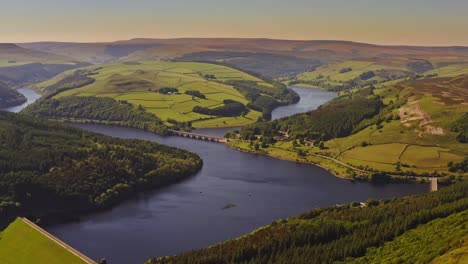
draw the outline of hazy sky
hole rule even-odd
[[[63,41],[107,41],[127,39],[139,37],[154,38],[197,37],[259,37],[289,39],[322,39],[347,40],[383,44],[448,45],[468,45],[468,0],[194,0],[188,1],[174,0],[0,0],[0,42]]]

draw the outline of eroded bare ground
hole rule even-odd
[[[462,105],[468,105],[468,74],[447,80],[435,81],[424,81],[413,83],[411,86],[415,89],[416,96],[410,98],[407,104],[399,109],[399,114],[402,124],[408,127],[415,125],[417,126],[416,131],[421,138],[424,134],[441,135],[445,134],[443,128],[433,125],[434,122],[429,114],[422,109],[419,101],[425,94],[429,94],[438,100],[433,100],[433,103],[453,108]]]
[[[399,113],[400,119],[402,124],[408,127],[412,126],[414,122],[419,122],[418,129],[415,130],[421,138],[424,134],[443,135],[445,131],[440,127],[435,126],[430,124],[434,122],[430,115],[423,111],[419,104],[419,100],[415,100],[408,103],[404,106],[399,109]]]

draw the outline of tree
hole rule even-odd
[[[257,143],[254,145],[255,151],[259,151],[259,147],[261,146]]]
[[[325,149],[324,143],[325,142],[321,141],[318,146],[320,149]]]

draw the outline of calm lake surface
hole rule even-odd
[[[17,91],[24,95],[27,98],[27,102],[21,105],[7,108],[3,109],[0,110],[17,113],[19,112],[37,100],[42,96],[33,90],[28,88],[21,88],[17,90]]]
[[[117,206],[110,210],[82,217],[79,221],[48,227],[47,230],[88,256],[95,259],[106,257],[111,264],[141,263],[153,256],[171,255],[196,248],[205,247],[224,240],[242,235],[277,219],[292,216],[306,212],[314,208],[365,200],[369,198],[389,198],[427,192],[430,187],[426,184],[377,185],[369,183],[355,183],[335,177],[324,169],[310,165],[302,164],[236,151],[222,144],[193,140],[180,137],[163,137],[147,132],[135,129],[89,124],[76,124],[75,126],[116,137],[144,139],[186,149],[196,153],[204,159],[204,168],[197,174],[185,181],[160,190],[142,194]],[[306,89],[304,99],[299,103],[319,105],[335,96],[328,92]],[[276,117],[290,115],[294,110],[289,106],[277,110]],[[311,109],[300,105],[295,108],[302,112]],[[235,204],[234,208],[222,209],[226,204]],[[214,134],[220,132],[215,129],[203,131]],[[317,95],[317,103],[309,93]]]

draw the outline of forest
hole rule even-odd
[[[0,182],[0,219],[22,215],[38,217],[52,213],[71,213],[92,210],[109,206],[138,191],[170,184],[193,175],[202,167],[202,160],[195,154],[179,149],[141,140],[123,140],[89,132],[64,125],[58,122],[47,121],[40,118],[0,111]]]
[[[197,90],[188,90],[184,93],[188,95],[193,95],[191,96],[196,97],[202,99],[206,99],[206,95]]]
[[[459,142],[464,143],[468,143],[468,113],[465,113],[464,115],[453,123],[451,129],[452,131],[457,133],[457,137],[456,138]]]
[[[284,84],[276,82],[272,82],[272,87],[267,87],[259,84],[255,82],[251,81],[230,80],[225,83],[232,86],[249,100],[247,107],[253,110],[262,112],[262,118],[265,120],[271,120],[271,112],[277,107],[282,105],[286,105],[290,104],[297,103],[300,99],[299,95],[292,90],[286,87]]]
[[[357,202],[326,208],[319,208],[299,216],[276,221],[247,235],[207,248],[184,253],[178,256],[151,259],[146,264],[207,263],[315,263],[338,263],[342,262],[371,263],[387,263],[383,260],[402,260],[393,263],[426,263],[460,243],[466,235],[466,215],[468,208],[468,183],[462,182],[434,192],[413,196],[383,200],[369,200],[362,204]],[[411,242],[409,247],[407,232],[416,232],[422,238]],[[416,247],[429,253],[420,255],[418,250],[411,250]],[[394,240],[402,244],[395,244],[388,250]],[[437,226],[438,230],[432,229],[433,224]],[[451,236],[443,236],[449,232]],[[435,241],[427,244],[426,241]]]
[[[23,111],[24,113],[41,117],[48,119],[52,119],[81,121],[99,123],[113,124],[142,129],[164,135],[168,135],[168,130],[161,120],[154,115],[145,111],[141,106],[137,108],[125,100],[117,101],[111,98],[103,97],[92,97],[70,96],[56,99],[42,99],[29,106]]]
[[[290,137],[297,139],[317,140],[318,139],[323,140],[350,135],[360,122],[366,118],[370,118],[378,114],[383,104],[379,97],[373,96],[370,97],[358,95],[351,96],[344,96],[336,99],[322,106],[315,110],[302,114],[298,114],[290,117],[268,122],[263,122],[254,124],[244,127],[240,133],[242,139],[251,139],[258,135],[269,137],[277,135],[279,131],[288,131]]]
[[[247,114],[248,110],[245,106],[245,105],[240,102],[233,100],[227,99],[223,101],[224,105],[213,108],[210,108],[206,107],[196,106],[193,108],[193,112],[194,112],[206,115],[217,116],[232,117],[239,116],[242,114]]]
[[[4,83],[0,81],[0,109],[14,106],[22,104],[22,103],[26,102],[26,98],[21,94],[15,90],[11,89]]]

